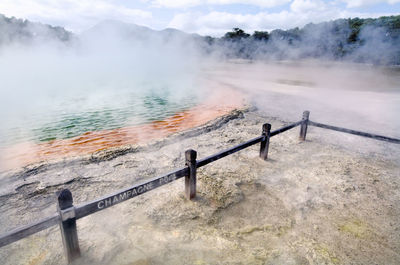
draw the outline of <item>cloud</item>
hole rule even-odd
[[[207,14],[194,13],[190,12],[175,15],[168,26],[174,28],[180,29],[184,31],[198,33],[202,35],[210,35],[217,36],[222,34],[235,27],[239,27],[247,30],[252,29],[259,29],[266,26],[269,28],[274,28],[282,24],[290,24],[290,20],[292,19],[287,11],[283,11],[275,14],[270,14],[266,12],[262,12],[257,14],[233,14],[225,12],[211,12]]]
[[[380,3],[387,4],[393,4],[400,3],[400,0],[343,0],[341,1],[346,3],[348,8],[352,8],[363,7],[378,4],[382,4]]]
[[[99,0],[95,1],[91,0],[86,1],[74,0],[59,0],[55,1],[41,0],[1,0],[0,5],[0,12],[8,16],[14,16],[56,25],[60,25],[64,26],[68,29],[77,31],[88,28],[102,20],[109,19],[117,19],[132,23],[141,23],[149,20],[153,17],[151,12],[138,9],[129,8],[125,6],[116,4],[108,0]]]
[[[234,14],[226,12],[219,12],[213,11],[205,14],[198,12],[187,12],[176,14],[170,22],[168,27],[176,28],[188,32],[197,33],[203,35],[220,36],[235,27],[239,27],[250,33],[256,30],[288,29],[296,27],[301,27],[309,23],[316,23],[341,18],[358,17],[362,18],[371,17],[377,17],[391,14],[373,13],[367,13],[351,12],[347,10],[342,10],[330,4],[318,0],[314,1],[306,0],[295,0],[292,4],[290,10],[284,10],[280,12],[273,13],[265,12],[261,12],[254,14]]]
[[[251,5],[265,8],[269,8],[284,5],[292,0],[249,0],[245,1],[241,0],[143,0],[146,2],[150,2],[153,6],[157,7],[176,8],[185,8],[198,6],[205,5],[223,5],[238,4]]]
[[[291,3],[290,8],[293,12],[298,13],[313,11],[315,12],[318,11],[318,12],[323,11],[327,11],[328,6],[330,6],[327,3],[320,0],[295,0]]]

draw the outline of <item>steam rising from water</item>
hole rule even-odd
[[[156,34],[144,28],[107,21],[82,34],[80,38],[68,43],[50,42],[42,42],[31,45],[13,45],[0,47],[0,60],[1,100],[0,104],[1,118],[1,132],[2,145],[25,140],[41,141],[75,136],[87,131],[116,128],[129,125],[133,125],[167,117],[194,104],[199,97],[199,89],[194,89],[198,63],[198,56],[192,42],[173,32],[167,32]]]

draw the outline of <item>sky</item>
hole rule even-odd
[[[76,33],[82,32],[92,27],[103,20],[114,20],[146,26],[158,30],[169,28],[175,28],[190,33],[197,33],[201,35],[220,36],[233,28],[238,27],[250,33],[256,30],[270,31],[274,29],[286,29],[303,26],[309,23],[316,23],[341,18],[358,17],[362,18],[395,15],[400,15],[400,0],[249,0],[245,1],[239,0],[0,0],[0,13],[10,17],[22,18],[55,26],[61,26]]]

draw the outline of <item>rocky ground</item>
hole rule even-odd
[[[183,197],[184,185],[182,179],[110,208],[77,221],[82,258],[76,264],[400,264],[400,149],[398,145],[361,138],[310,127],[305,143],[298,141],[299,128],[272,137],[268,162],[258,158],[258,144],[206,166],[198,169],[198,193],[195,201],[188,201]],[[274,130],[288,123],[255,110],[234,112],[200,127],[173,135],[165,139],[140,146],[130,146],[96,154],[82,158],[32,166],[20,172],[9,172],[1,176],[0,219],[0,232],[3,233],[14,227],[29,223],[54,213],[56,208],[55,192],[65,187],[72,191],[75,205],[94,199],[147,178],[159,175],[184,165],[184,150],[191,148],[196,150],[201,158],[260,135],[262,123],[269,122]],[[0,264],[66,264],[59,230],[56,226],[0,249]]]

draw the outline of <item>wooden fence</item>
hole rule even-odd
[[[155,177],[100,198],[77,206],[73,206],[73,198],[71,193],[67,188],[57,193],[58,203],[57,212],[51,216],[32,224],[15,229],[0,236],[0,247],[4,246],[43,230],[55,225],[59,224],[65,253],[68,263],[69,263],[81,256],[79,245],[78,236],[76,225],[76,220],[105,209],[145,193],[156,188],[181,178],[185,176],[185,197],[192,200],[196,195],[196,169],[253,145],[260,143],[260,158],[267,160],[270,139],[269,138],[301,125],[299,139],[303,142],[306,138],[308,125],[347,133],[389,142],[393,143],[400,144],[399,139],[357,131],[314,122],[309,120],[309,111],[304,111],[303,116],[301,120],[273,131],[271,131],[271,125],[267,123],[262,125],[262,131],[261,135],[248,141],[202,159],[197,160],[197,154],[195,150],[187,150],[185,153],[185,167],[170,172],[161,176]]]

